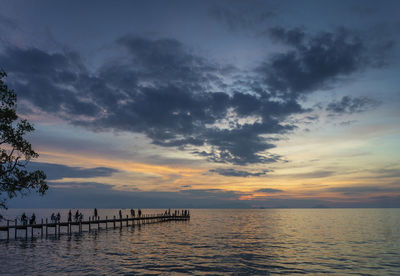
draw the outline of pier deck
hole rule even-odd
[[[78,232],[81,233],[83,224],[88,226],[88,231],[91,231],[93,226],[98,229],[104,228],[105,229],[109,228],[109,224],[114,229],[118,227],[139,225],[149,223],[157,223],[171,221],[185,221],[190,219],[190,215],[182,215],[146,214],[139,217],[123,217],[115,218],[117,217],[101,219],[98,216],[97,219],[90,219],[85,221],[55,222],[50,222],[41,220],[41,223],[24,225],[22,224],[17,224],[17,220],[14,221],[14,224],[10,224],[10,221],[7,221],[7,225],[0,226],[0,232],[7,232],[7,240],[10,236],[10,230],[14,230],[14,235],[16,239],[18,231],[23,230],[25,233],[25,238],[28,238],[28,229],[30,229],[32,239],[34,236],[33,229],[40,229],[40,236],[43,237],[43,232],[45,231],[46,238],[49,234],[48,228],[51,228],[54,235],[60,235],[62,227],[67,227],[67,234],[71,234],[74,228],[76,228],[71,226],[78,226]]]

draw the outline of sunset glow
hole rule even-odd
[[[4,1],[0,13],[0,66],[8,75],[5,81],[18,94],[18,114],[33,123],[36,129],[29,139],[40,156],[30,167],[44,170],[48,177],[49,195],[39,200],[35,196],[11,201],[11,206],[66,206],[66,197],[75,197],[84,207],[96,201],[99,208],[106,197],[112,206],[127,206],[133,202],[139,206],[151,202],[162,208],[172,205],[204,208],[297,207],[400,207],[400,140],[399,43],[398,2],[388,2],[376,9],[371,1],[330,2],[326,5],[319,1],[260,2],[249,8],[244,0],[225,5],[217,1],[177,2],[179,9],[165,1],[124,2],[111,8],[102,1],[34,1]],[[293,11],[314,10],[313,15]],[[118,18],[111,18],[109,14],[118,14]]]

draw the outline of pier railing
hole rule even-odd
[[[93,227],[99,229],[104,228],[106,229],[110,227],[114,228],[126,226],[132,226],[151,223],[155,223],[171,221],[184,221],[190,219],[190,215],[179,215],[171,214],[173,215],[159,214],[145,214],[138,217],[129,217],[127,214],[126,217],[119,217],[113,216],[113,218],[108,218],[108,216],[102,219],[99,216],[95,218],[95,217],[89,218],[89,220],[60,222],[48,222],[48,219],[45,220],[41,219],[41,223],[27,224],[18,224],[16,218],[13,224],[8,220],[6,226],[0,226],[0,232],[7,232],[7,241],[10,237],[10,230],[14,229],[14,236],[16,240],[18,231],[24,231],[26,240],[28,237],[28,230],[30,229],[32,239],[34,236],[34,229],[40,229],[40,236],[42,237],[45,235],[47,239],[49,233],[49,229],[52,229],[52,234],[59,235],[62,233],[62,229],[66,227],[67,229],[66,233],[71,234],[76,229],[80,234],[83,230],[82,226],[87,225],[88,227],[87,231],[91,231]]]

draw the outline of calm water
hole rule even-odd
[[[0,232],[0,275],[66,275],[103,275],[178,274],[241,274],[271,274],[310,273],[382,275],[400,275],[400,209],[268,209],[264,210],[191,210],[191,220],[187,222],[172,222],[104,230],[87,232],[57,237],[10,240],[4,240],[5,234]],[[117,215],[118,210],[98,210],[101,216]],[[35,210],[38,217],[49,215],[50,210]],[[22,210],[9,210],[7,216],[12,218]],[[83,210],[86,216],[90,214],[92,210]],[[61,210],[64,219],[67,211]],[[144,213],[155,213],[150,210],[144,210]]]

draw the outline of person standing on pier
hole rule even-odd
[[[24,211],[22,215],[21,214],[21,219],[20,219],[23,225],[26,225],[27,223],[27,217]]]
[[[68,221],[69,223],[72,222],[72,213],[70,208],[68,215]]]
[[[79,221],[80,213],[79,215],[79,210],[77,210],[75,214],[75,222],[78,222]]]
[[[61,218],[61,216],[59,212],[58,211],[56,218],[56,222],[59,223]]]
[[[133,209],[129,210],[131,211],[131,215],[134,219],[135,215],[135,210]]]
[[[142,213],[141,209],[138,209],[138,217],[140,218]]]
[[[94,219],[97,220],[98,214],[97,208],[95,208],[94,211]]]
[[[35,213],[32,213],[32,215],[29,222],[30,225],[36,224],[36,218]]]
[[[119,216],[121,220],[122,218],[122,212],[123,211],[119,210]]]

